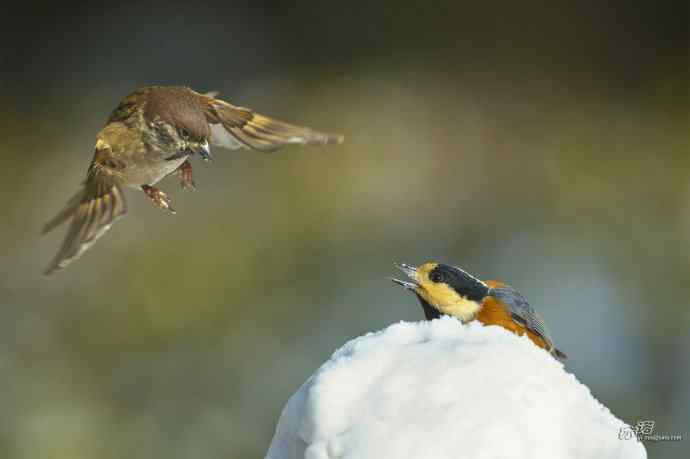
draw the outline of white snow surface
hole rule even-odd
[[[520,459],[525,458],[572,459],[647,458],[646,451],[638,440],[619,440],[619,430],[626,425],[595,399],[587,388],[546,352],[532,344],[526,337],[519,337],[499,327],[472,323],[464,326],[454,318],[445,317],[434,321],[394,324],[379,332],[371,333],[348,342],[311,376],[289,400],[282,413],[266,459],[466,459]],[[576,357],[576,349],[569,350]]]

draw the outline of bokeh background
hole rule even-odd
[[[0,251],[0,458],[261,458],[266,451],[283,405],[300,384],[344,341],[401,320],[415,321],[423,317],[415,298],[390,283],[394,260],[417,264],[432,259],[459,265],[483,278],[500,278],[517,287],[546,318],[558,343],[570,355],[567,366],[615,414],[628,422],[656,420],[655,432],[685,435],[683,442],[647,444],[651,458],[681,457],[690,450],[690,152],[688,86],[688,7],[686,2],[390,2],[225,2],[220,6],[197,2],[79,4],[23,2],[2,6],[0,61],[0,191],[3,198]],[[151,84],[185,84],[199,90],[219,90],[228,100],[286,120],[346,135],[345,145],[286,149],[274,154],[216,151],[213,163],[194,162],[198,192],[182,192],[174,178],[161,183],[174,199],[177,216],[160,213],[141,193],[128,192],[130,214],[77,263],[49,278],[40,275],[64,236],[64,229],[40,238],[40,225],[60,209],[84,177],[96,134],[117,102],[135,87]]]

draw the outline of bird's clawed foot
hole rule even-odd
[[[196,190],[195,184],[193,180],[193,176],[192,165],[187,159],[178,169],[181,187],[185,190]]]
[[[157,188],[147,185],[142,185],[141,187],[145,194],[153,201],[156,206],[173,214],[177,213],[172,207],[170,198],[164,192]]]

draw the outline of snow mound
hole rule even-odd
[[[646,458],[646,451],[638,440],[619,440],[620,429],[627,426],[591,395],[590,391],[549,354],[535,346],[525,337],[518,337],[498,327],[486,327],[476,323],[463,325],[454,318],[445,317],[434,321],[395,324],[382,331],[365,335],[346,343],[291,397],[282,413],[266,459],[426,459],[571,458],[575,459]]]

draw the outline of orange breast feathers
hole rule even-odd
[[[517,323],[512,319],[508,307],[498,300],[491,296],[487,296],[482,303],[482,307],[476,317],[477,320],[486,325],[498,325],[520,336],[526,334],[531,341],[538,346],[548,351],[549,347],[545,341],[539,336]],[[505,285],[496,281],[487,281],[486,284],[492,288],[501,287]]]

